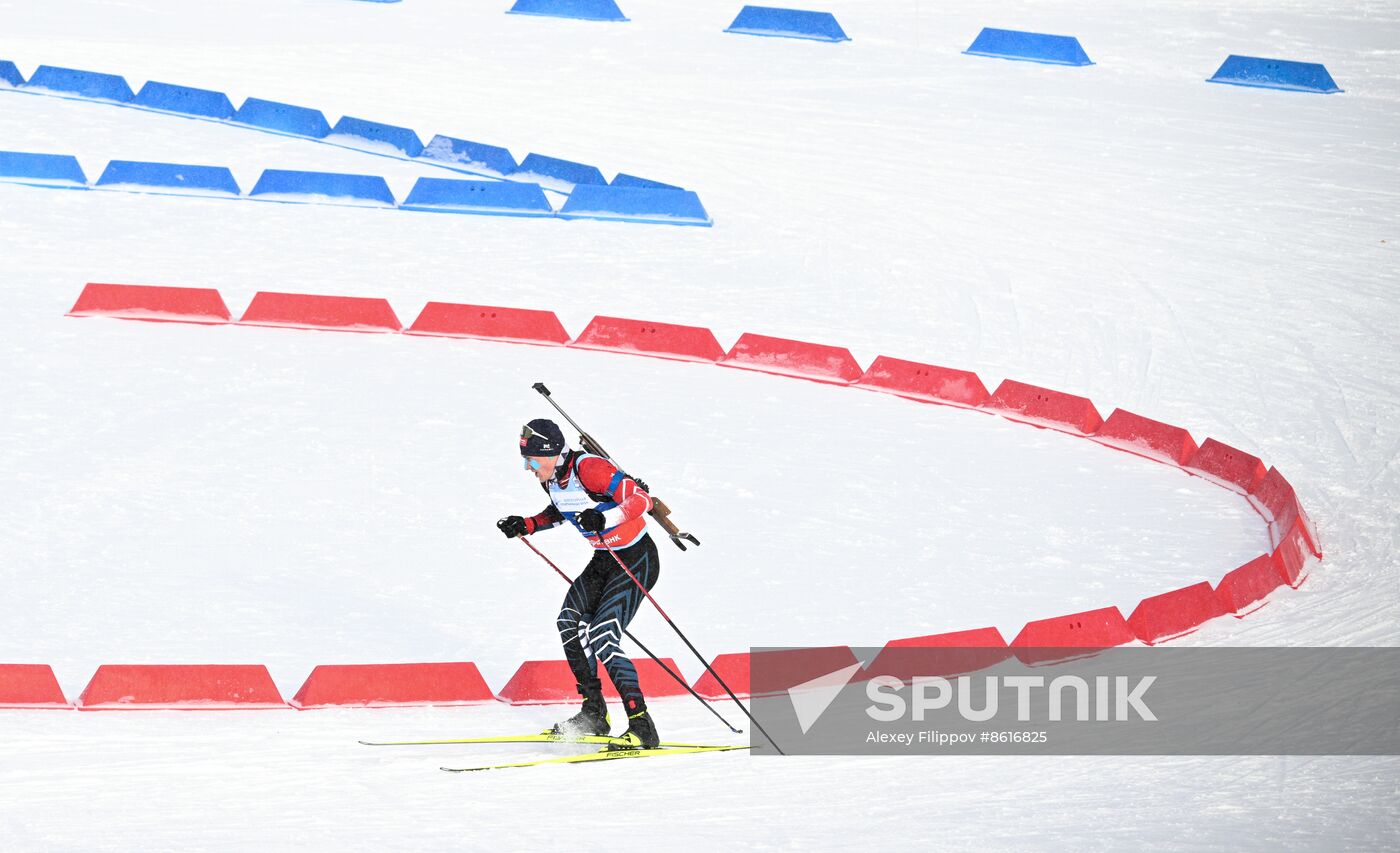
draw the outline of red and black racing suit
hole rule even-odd
[[[651,507],[651,498],[636,481],[625,475],[608,459],[572,450],[560,464],[550,484],[542,484],[551,497],[551,505],[542,512],[526,520],[527,535],[568,522],[577,526],[576,516],[588,507],[603,512],[605,528],[601,534],[590,534],[580,529],[596,550],[588,565],[572,584],[562,604],[557,623],[566,659],[581,688],[598,687],[597,663],[602,663],[631,716],[646,708],[634,665],[621,648],[622,633],[640,608],[644,594],[613,559],[614,552],[649,591],[659,577],[659,559],[654,540],[647,534],[645,514]],[[614,550],[611,554],[601,540]]]

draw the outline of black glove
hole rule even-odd
[[[519,516],[508,516],[497,521],[496,525],[507,538],[513,538],[525,536],[528,532],[526,522],[524,518]]]
[[[599,533],[605,529],[605,522],[603,513],[593,508],[589,508],[580,513],[577,517],[578,524],[582,529],[591,533]]]

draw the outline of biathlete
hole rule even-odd
[[[525,468],[533,474],[551,499],[548,508],[533,517],[509,516],[498,521],[496,526],[509,538],[525,536],[566,523],[572,524],[596,551],[565,597],[557,621],[564,653],[584,702],[579,713],[555,725],[551,731],[565,736],[608,735],[611,724],[596,667],[600,661],[621,697],[629,725],[617,744],[629,748],[656,748],[660,740],[638,683],[636,668],[621,648],[622,634],[642,603],[644,593],[618,564],[614,553],[649,591],[659,576],[658,551],[646,528],[646,514],[653,502],[645,489],[606,458],[569,448],[559,427],[549,419],[535,419],[523,428],[519,445]]]

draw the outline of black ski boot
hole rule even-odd
[[[610,722],[605,701],[602,694],[600,681],[594,680],[590,683],[577,685],[579,693],[583,696],[583,705],[581,711],[569,718],[554,725],[548,733],[564,737],[572,737],[596,735],[605,736],[610,733]]]
[[[653,721],[644,705],[640,710],[630,715],[628,719],[629,725],[627,730],[622,736],[615,738],[608,748],[612,750],[655,749],[660,745],[659,736],[654,725]]]

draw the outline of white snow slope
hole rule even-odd
[[[95,70],[313,106],[333,121],[344,114],[595,164],[697,190],[716,223],[714,229],[479,217],[0,186],[0,591],[0,662],[51,663],[72,698],[101,663],[266,663],[288,697],[315,664],[473,659],[498,689],[521,660],[558,656],[552,621],[564,587],[534,556],[494,531],[497,516],[543,508],[515,455],[518,424],[547,413],[528,385],[541,380],[632,469],[643,473],[705,544],[684,556],[664,543],[659,599],[708,655],[773,644],[857,644],[995,624],[1009,639],[1026,620],[1137,599],[1221,574],[1268,547],[1261,520],[1236,496],[1170,469],[1082,441],[974,413],[747,372],[607,354],[435,339],[64,318],[86,281],[218,287],[238,313],[258,289],[387,297],[407,320],[428,300],[554,309],[575,334],[596,314],[710,326],[726,347],[746,331],[849,346],[863,366],[882,353],[1055,388],[1176,424],[1258,455],[1288,476],[1318,526],[1327,559],[1247,620],[1217,620],[1182,642],[1204,645],[1395,645],[1400,639],[1396,512],[1400,509],[1400,298],[1400,10],[1392,3],[1190,2],[824,2],[855,40],[837,45],[723,34],[740,4],[625,0],[626,25],[504,15],[502,2],[257,0],[228,4],[3,1],[0,59]],[[103,713],[0,711],[0,836],[6,849],[630,849],[908,847],[967,849],[1381,849],[1399,841],[1400,762],[1390,758],[752,758],[736,754],[456,777],[438,765],[538,754],[527,749],[367,752],[355,739],[535,731],[564,708],[468,709]],[[110,158],[230,165],[246,189],[264,167],[383,174],[401,199],[415,177],[443,171],[289,138],[115,107],[0,91],[0,150],[74,153],[94,178]],[[1324,62],[1346,93],[1327,97],[1204,84],[1228,53]],[[1096,66],[1063,68],[961,56],[982,25],[1077,35]],[[726,734],[689,699],[654,703],[665,737],[718,740]],[[649,611],[633,630],[694,678],[701,668]],[[588,554],[562,530],[536,542],[573,571]]]

